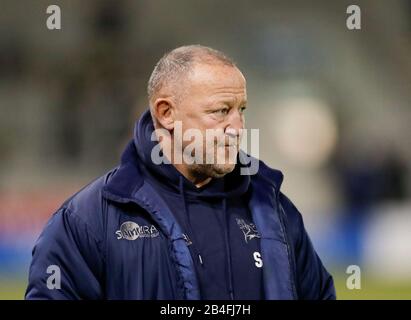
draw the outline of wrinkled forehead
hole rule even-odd
[[[234,66],[230,66],[219,63],[213,64],[196,64],[193,68],[188,76],[186,85],[188,86],[187,90],[194,91],[191,93],[201,93],[208,94],[219,93],[223,94],[225,93],[239,95],[246,95],[246,82],[245,78],[239,69]]]

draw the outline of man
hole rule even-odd
[[[304,227],[301,215],[287,197],[279,190],[283,177],[280,171],[271,169],[259,160],[257,174],[244,174],[242,160],[247,156],[238,149],[244,126],[244,111],[246,107],[246,80],[233,62],[222,53],[207,47],[195,45],[177,48],[164,56],[157,64],[148,82],[148,95],[150,107],[137,122],[133,138],[124,152],[119,166],[83,189],[64,203],[51,219],[34,246],[26,299],[335,299],[335,292],[332,278],[325,269],[313,248]],[[47,272],[51,265],[55,272]],[[206,135],[211,130],[215,135]]]

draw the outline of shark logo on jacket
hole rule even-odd
[[[158,231],[154,225],[148,226],[140,226],[136,223],[131,221],[127,221],[123,223],[122,223],[119,230],[116,231],[117,239],[135,240],[139,238],[152,238],[160,236]]]
[[[253,239],[256,238],[261,238],[261,237],[256,227],[253,223],[248,223],[243,219],[238,219],[237,217],[236,221],[240,228],[243,232],[245,238],[245,242],[248,243],[248,241]]]

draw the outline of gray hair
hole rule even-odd
[[[163,87],[171,83],[181,83],[181,78],[193,69],[194,63],[202,63],[209,64],[217,62],[227,66],[236,67],[235,62],[223,53],[212,48],[200,45],[190,45],[179,47],[165,54],[157,63],[148,81],[147,90],[148,98],[150,102]]]

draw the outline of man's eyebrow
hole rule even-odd
[[[221,97],[221,101],[222,101],[232,104],[236,104],[238,100],[239,101],[239,105],[242,106],[247,105],[247,101],[246,99],[242,99],[240,100],[234,97]]]
[[[247,105],[247,100],[245,99],[241,99],[239,103],[239,106],[242,107],[246,107]]]

